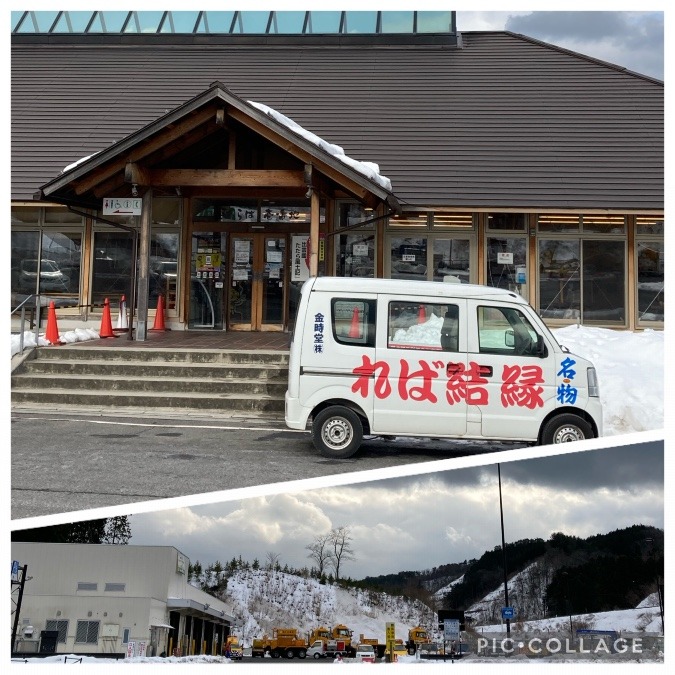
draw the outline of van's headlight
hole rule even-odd
[[[594,367],[590,367],[587,369],[588,389],[588,393],[590,397],[599,397],[599,388],[597,376],[596,371]]]

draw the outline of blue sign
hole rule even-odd
[[[19,569],[19,561],[14,560],[12,563],[11,573],[13,577],[18,575]]]
[[[502,612],[502,619],[513,619],[515,614],[514,612],[514,608],[512,607],[502,607],[501,614]]]

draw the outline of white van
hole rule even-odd
[[[290,353],[289,378],[285,401],[285,418],[288,428],[304,430],[311,416],[314,446],[327,458],[348,458],[358,451],[364,435],[503,440],[551,444],[597,437],[602,434],[602,414],[596,371],[591,363],[560,346],[535,311],[515,292],[483,286],[436,282],[353,278],[313,277],[303,284]]]

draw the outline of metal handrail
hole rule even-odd
[[[24,350],[24,330],[26,319],[25,315],[27,303],[33,298],[35,299],[35,344],[38,344],[39,335],[41,302],[39,294],[31,294],[24,299],[16,308],[12,310],[10,316],[14,315],[17,311],[21,310],[19,350],[19,354],[23,354]]]

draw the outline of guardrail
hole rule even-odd
[[[35,330],[35,344],[38,344],[40,321],[41,299],[39,295],[35,295],[31,294],[24,299],[15,309],[11,310],[11,317],[20,310],[20,327],[19,350],[19,354],[23,354],[24,350],[24,341],[26,317],[26,310],[29,309],[31,313],[31,325],[34,320]],[[28,304],[31,299],[35,299],[34,306],[29,307]]]

